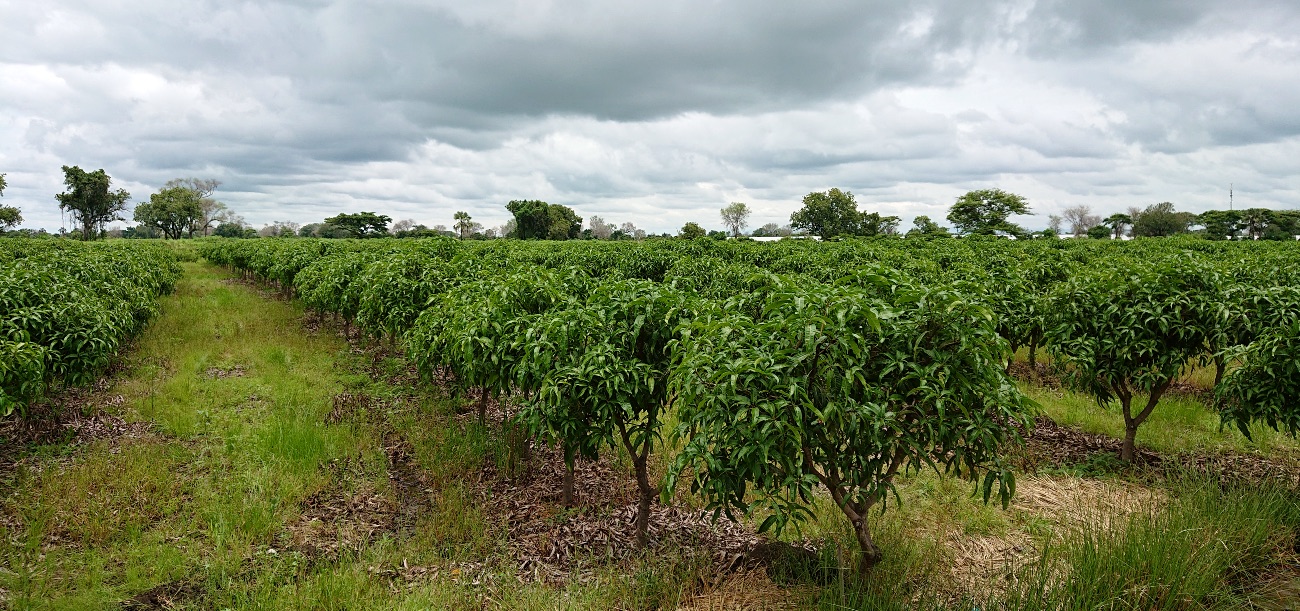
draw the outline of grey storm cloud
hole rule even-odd
[[[489,226],[504,222],[509,199],[538,198],[572,205],[582,214],[669,232],[691,220],[715,226],[718,208],[733,200],[750,202],[757,222],[785,222],[806,192],[834,187],[853,189],[863,206],[906,217],[938,214],[964,190],[995,185],[1023,192],[1042,215],[1079,202],[1106,211],[1168,199],[1191,211],[1216,206],[1228,181],[1261,206],[1295,207],[1300,109],[1300,6],[1290,2],[1182,0],[1071,2],[1066,0],[749,2],[446,1],[130,2],[0,0],[0,167],[10,185],[0,202],[21,207],[30,226],[58,227],[59,165],[103,167],[140,200],[171,177],[196,175],[224,181],[219,196],[251,222],[312,221],[343,211],[372,210],[433,225],[464,209]]]

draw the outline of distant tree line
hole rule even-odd
[[[512,200],[505,207],[513,217],[503,226],[487,229],[464,211],[454,212],[452,226],[425,226],[407,218],[394,223],[391,217],[373,212],[343,213],[306,225],[280,220],[256,230],[212,195],[222,183],[216,180],[189,177],[171,180],[135,208],[132,218],[137,224],[112,233],[113,237],[178,239],[214,235],[235,238],[272,237],[365,238],[387,237],[412,238],[445,236],[463,239],[619,240],[675,237],[666,233],[653,236],[628,221],[618,225],[593,214],[584,230],[582,217],[569,207],[538,200]],[[1032,215],[1026,197],[994,188],[969,191],[956,199],[945,216],[954,229],[950,230],[924,214],[916,216],[906,237],[943,237],[953,235],[999,235],[1016,238],[1073,236],[1106,239],[1129,237],[1159,237],[1192,233],[1212,240],[1235,239],[1291,240],[1300,234],[1300,210],[1245,209],[1241,210],[1211,210],[1199,214],[1177,211],[1173,202],[1162,202],[1101,218],[1086,205],[1074,205],[1048,216],[1047,229],[1032,233],[1010,220],[1013,215]],[[900,217],[860,210],[852,192],[833,188],[807,194],[785,227],[770,222],[751,231],[751,237],[815,236],[826,239],[899,235]],[[76,166],[62,166],[66,191],[55,196],[60,208],[78,229],[77,237],[86,240],[107,236],[106,224],[122,219],[131,195],[124,189],[112,189],[111,178],[102,168],[89,173]],[[683,239],[744,237],[753,211],[744,202],[732,202],[720,210],[720,222],[727,231],[709,230],[697,222],[686,222],[675,236]],[[19,208],[0,205],[0,234],[39,235],[45,231],[13,230],[24,221]],[[5,174],[0,173],[0,197],[7,186]]]

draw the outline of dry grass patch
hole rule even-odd
[[[809,588],[783,588],[774,583],[761,567],[730,574],[698,594],[694,595],[677,607],[678,611],[716,611],[745,609],[764,610],[791,610],[809,608],[813,596]]]
[[[972,529],[963,521],[937,525],[945,548],[950,555],[948,593],[954,598],[1000,588],[1000,584],[1012,583],[1023,568],[1041,561],[1043,546],[1048,538],[1083,531],[1098,533],[1121,527],[1134,515],[1157,513],[1167,500],[1166,492],[1125,481],[1089,479],[1070,476],[1035,475],[1018,478],[1016,494],[1000,528]]]

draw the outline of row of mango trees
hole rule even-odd
[[[101,243],[9,238],[0,241],[0,416],[20,415],[53,384],[81,385],[93,379],[109,362],[122,343],[141,330],[147,321],[159,311],[158,297],[171,292],[182,270],[172,250],[157,244],[113,242]]]
[[[1293,245],[1217,245],[1206,242],[1139,242],[1109,245],[1021,244],[990,240],[876,240],[833,244],[670,241],[635,244],[464,243],[436,239],[415,241],[215,240],[203,245],[204,257],[278,285],[313,308],[404,345],[424,373],[449,372],[466,397],[512,397],[521,408],[511,422],[562,448],[566,466],[564,498],[571,503],[575,460],[618,449],[630,456],[640,494],[636,536],[645,543],[650,505],[685,481],[716,513],[759,515],[761,530],[778,530],[809,515],[818,490],[830,494],[860,541],[863,571],[881,557],[868,527],[870,511],[888,503],[899,475],[924,468],[975,479],[985,499],[1010,500],[1016,481],[1002,458],[1031,424],[1034,408],[1006,372],[1013,345],[1048,350],[1067,378],[1105,403],[1119,402],[1129,427],[1124,458],[1132,457],[1133,435],[1175,376],[1190,362],[1220,363],[1227,372],[1216,400],[1226,420],[1244,430],[1255,420],[1295,432],[1297,304]],[[663,481],[651,481],[649,459],[666,446],[679,448]]]

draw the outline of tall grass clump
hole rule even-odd
[[[1092,525],[1075,529],[1046,544],[1041,562],[1025,569],[1017,586],[1001,601],[990,601],[986,608],[1019,609],[1140,609],[1145,610],[1241,608],[1273,564],[1295,546],[1300,520],[1300,504],[1294,491],[1277,486],[1222,485],[1202,479],[1185,478],[1173,483],[1171,499],[1153,511],[1139,512],[1105,526]]]

